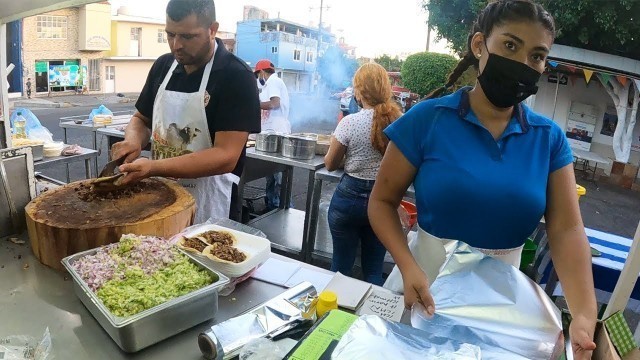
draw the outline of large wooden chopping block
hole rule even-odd
[[[175,182],[163,179],[148,179],[136,190],[114,199],[94,199],[90,201],[82,200],[81,194],[86,194],[89,180],[75,182],[42,194],[27,205],[25,209],[29,239],[34,254],[43,264],[56,269],[63,270],[60,260],[69,255],[118,241],[123,234],[151,235],[163,237],[173,236],[192,224],[195,213],[195,201],[189,192]]]

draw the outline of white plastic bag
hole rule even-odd
[[[444,245],[445,240],[439,238],[429,234],[418,227],[417,235],[413,232],[409,234],[411,236],[408,246],[417,263],[425,273],[431,283],[435,280],[446,258],[446,253]],[[396,264],[382,287],[403,294],[404,290],[403,282],[401,274]]]
[[[19,335],[15,335],[0,339],[0,359],[5,360],[46,360],[52,358],[51,352],[52,348],[51,338],[49,328],[47,327],[42,339],[39,342],[34,338],[30,336]]]
[[[10,117],[10,122],[12,127],[14,126],[13,124],[19,113],[25,118],[26,122],[25,131],[26,129],[27,137],[31,140],[38,140],[42,141],[46,143],[53,141],[52,133],[48,129],[42,125],[37,117],[29,109],[23,108],[16,108],[12,113]]]
[[[251,341],[242,348],[239,356],[240,360],[279,360],[285,357],[290,349],[285,348],[278,343],[264,338],[258,338]]]

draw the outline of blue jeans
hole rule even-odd
[[[382,273],[383,263],[386,250],[373,231],[370,225],[367,213],[368,202],[374,181],[358,179],[345,174],[337,187],[330,204],[328,214],[328,220],[333,242],[333,256],[331,270],[340,272],[347,276],[351,275],[357,253],[358,243],[361,248],[361,265],[365,281],[378,285],[383,285]]]
[[[280,172],[266,177],[265,201],[266,209],[270,211],[279,207],[280,203],[280,194],[283,174],[284,173]]]

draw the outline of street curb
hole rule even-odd
[[[21,102],[17,101],[13,103],[13,108],[19,108],[17,107],[28,108],[61,108],[72,107],[73,105],[69,103],[59,103],[55,102],[49,103],[43,103],[25,102]]]

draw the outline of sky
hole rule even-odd
[[[393,56],[425,51],[427,38],[426,13],[421,6],[421,0],[395,0],[391,1],[373,0],[324,0],[323,22],[326,26],[331,25],[332,32],[340,37],[344,35],[346,43],[356,46],[356,56],[375,57],[386,53]],[[221,31],[235,32],[237,22],[242,20],[244,5],[253,5],[269,12],[271,18],[278,17],[305,25],[317,26],[319,21],[320,0],[215,0],[216,12]],[[110,0],[114,11],[120,6],[127,6],[136,15],[163,18],[168,0]],[[433,31],[430,51],[451,53],[444,41],[436,43]]]

